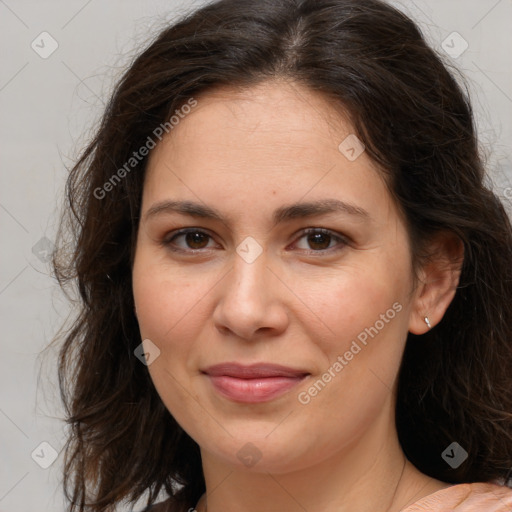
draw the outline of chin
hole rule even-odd
[[[236,434],[227,426],[226,430],[233,436],[226,434],[217,439],[205,438],[202,432],[196,440],[201,447],[213,457],[224,461],[226,465],[234,467],[238,471],[280,474],[298,470],[309,466],[315,463],[315,459],[322,457],[317,447],[310,451],[298,432],[293,433],[281,426],[276,427],[275,422],[271,427],[267,424],[259,429],[252,424],[244,430],[241,424],[239,430]]]

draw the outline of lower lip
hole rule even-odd
[[[254,403],[266,402],[281,396],[301,382],[306,376],[293,377],[272,377],[262,378],[244,379],[226,376],[213,376],[207,375],[215,388],[220,394],[227,398],[237,402]]]

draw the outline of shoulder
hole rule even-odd
[[[512,489],[508,487],[489,483],[470,483],[455,485],[429,495],[401,511],[402,512],[480,512],[486,511],[493,512],[508,512],[512,511]]]

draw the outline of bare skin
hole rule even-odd
[[[259,512],[263,511],[312,512],[415,512],[411,505],[439,491],[455,493],[448,484],[424,475],[406,460],[399,444],[394,420],[396,380],[408,331],[419,335],[427,331],[426,315],[434,327],[442,318],[455,293],[463,254],[460,244],[446,236],[433,241],[438,256],[419,271],[418,281],[414,281],[408,233],[381,175],[365,152],[351,162],[337,147],[354,130],[325,98],[296,84],[268,82],[244,91],[222,89],[197,98],[198,104],[152,152],[147,171],[133,273],[133,289],[142,339],[149,339],[160,353],[149,368],[155,387],[172,415],[200,447],[207,492],[197,510],[212,512]],[[281,396],[254,404],[220,395],[204,368],[229,361],[247,364],[270,362],[305,371],[304,379]],[[275,212],[290,204],[327,200],[343,201],[345,208],[329,213],[283,217],[275,224]],[[175,211],[170,204],[182,200],[214,209],[220,218]],[[236,249],[248,250],[247,237],[262,250],[250,264]],[[371,326],[378,332],[357,349],[353,344]],[[323,379],[325,386],[315,391],[315,383]],[[193,230],[193,236],[176,233],[185,229]]]

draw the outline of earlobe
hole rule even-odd
[[[420,272],[420,283],[416,290],[415,297],[410,319],[409,331],[414,334],[420,335],[435,327],[442,319],[454,297],[458,286],[464,257],[464,247],[462,241],[454,234],[443,233],[437,236],[431,245],[429,257]]]

